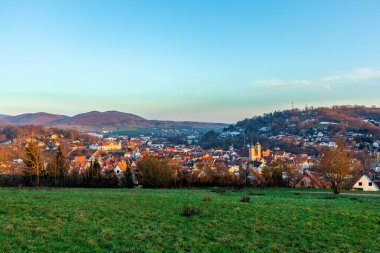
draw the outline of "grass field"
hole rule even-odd
[[[50,189],[45,190],[21,189],[0,189],[0,252],[380,252],[380,198],[354,197],[317,194],[308,194],[306,190],[294,195],[294,190],[272,189],[257,189],[242,191],[211,192],[210,190],[137,190],[115,189]],[[181,216],[181,207],[185,204],[196,208],[200,213],[191,217]],[[241,196],[250,196],[250,203],[240,203]],[[211,197],[211,201],[202,201],[206,194]]]

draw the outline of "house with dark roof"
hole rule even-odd
[[[328,184],[324,178],[320,177],[317,173],[309,171],[306,171],[304,175],[300,180],[295,186],[295,188],[314,188],[323,189],[330,188],[329,184]]]

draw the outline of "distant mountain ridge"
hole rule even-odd
[[[53,114],[43,112],[35,113],[30,113],[14,116],[8,116],[0,117],[0,125],[35,125],[56,127],[76,129],[84,131],[115,130],[129,130],[147,128],[177,128],[200,129],[219,129],[227,126],[227,124],[221,123],[194,122],[188,121],[171,121],[149,120],[134,114],[115,111],[108,111],[104,112],[94,111],[80,114],[71,117],[63,115]]]
[[[18,125],[47,125],[53,122],[64,119],[69,118],[68,116],[52,114],[41,112],[37,113],[31,113],[14,116],[12,116],[4,117],[3,119],[13,124]]]

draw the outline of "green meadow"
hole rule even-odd
[[[307,191],[297,191],[293,189],[253,189],[238,191],[228,190],[158,190],[138,189],[134,190],[122,189],[0,189],[0,252],[380,252],[380,198],[359,196],[337,196],[322,194],[311,194]],[[185,206],[194,211],[193,216],[187,217],[182,215]],[[240,202],[243,196],[249,196],[249,203]]]

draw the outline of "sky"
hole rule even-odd
[[[295,107],[316,106],[329,106],[343,104],[380,105],[380,0],[285,0],[281,1],[261,0],[117,0],[106,1],[86,0],[24,0],[0,0],[0,114],[14,115],[31,112],[45,112],[72,115],[95,110],[102,111],[115,110],[137,114],[148,119],[187,120],[230,123],[274,110],[290,109],[293,101]]]

